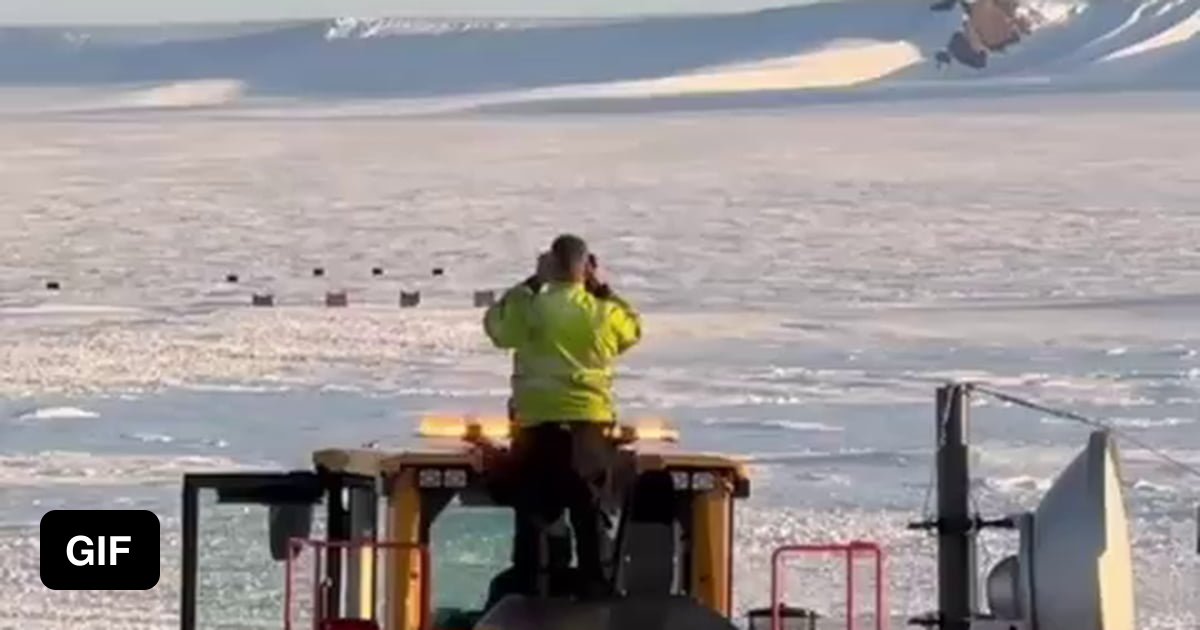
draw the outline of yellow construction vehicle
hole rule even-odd
[[[315,451],[309,471],[189,474],[184,477],[183,505],[181,630],[197,630],[197,589],[200,582],[200,493],[215,490],[218,503],[267,506],[271,552],[285,574],[281,616],[284,629],[349,630],[429,630],[594,628],[731,628],[734,500],[749,496],[750,482],[744,465],[729,457],[681,452],[672,446],[678,435],[663,422],[641,422],[614,430],[611,437],[620,444],[619,486],[625,489],[612,539],[614,550],[609,568],[616,596],[602,602],[581,603],[562,598],[495,597],[496,579],[486,574],[473,582],[439,574],[439,549],[432,539],[438,527],[477,511],[512,520],[503,506],[497,506],[491,487],[506,451],[510,427],[508,419],[428,418],[420,422],[418,447],[396,452],[375,448]],[[324,536],[312,535],[315,508],[324,503]],[[304,577],[295,566],[304,557],[313,565]]]

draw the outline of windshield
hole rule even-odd
[[[435,617],[435,628],[461,627],[452,619],[461,615],[481,612],[486,603],[491,582],[496,575],[510,566],[513,529],[513,515],[511,509],[495,507],[465,507],[455,501],[440,514],[430,529],[430,546],[433,562],[431,609]]]

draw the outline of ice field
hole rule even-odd
[[[587,234],[619,287],[646,312],[646,340],[622,369],[618,391],[627,414],[673,417],[689,447],[741,454],[752,461],[756,492],[739,514],[738,605],[765,602],[768,550],[783,541],[869,538],[888,545],[894,613],[920,612],[929,605],[933,568],[930,541],[902,526],[920,517],[930,478],[933,385],[950,376],[971,377],[1103,418],[1186,461],[1200,462],[1197,294],[1200,221],[1193,206],[1199,150],[1185,130],[1200,122],[1192,106],[1114,98],[1107,107],[1052,99],[1013,99],[1005,109],[958,104],[952,113],[915,106],[812,107],[776,114],[415,120],[231,121],[189,114],[25,122],[0,132],[5,243],[0,260],[0,547],[7,558],[0,569],[1,627],[170,628],[177,605],[178,480],[180,472],[303,465],[313,447],[410,442],[414,419],[431,412],[490,412],[502,408],[508,360],[488,347],[469,301],[474,288],[503,286],[525,275],[537,249],[561,228]],[[153,592],[102,595],[45,592],[37,581],[37,521],[46,509],[131,506],[154,508],[167,531],[162,582]],[[1188,628],[1197,600],[1194,531],[1195,480],[1128,444],[1124,449],[1143,628]],[[1024,411],[986,404],[975,409],[977,497],[986,512],[1029,506],[1085,438],[1084,429]],[[253,571],[217,571],[213,590],[231,628],[278,625],[278,600],[235,585],[279,581],[263,547]],[[209,566],[219,569],[262,540],[262,515],[227,514]],[[460,545],[481,589],[499,551]],[[843,585],[809,575],[803,593],[834,602]],[[400,288],[421,288],[427,303],[407,311],[393,306]],[[348,288],[350,309],[321,307],[325,289]],[[250,309],[249,293],[274,290],[278,308]],[[989,540],[991,559],[1011,540]],[[1008,148],[982,157],[980,145]],[[231,602],[258,607],[245,616]]]

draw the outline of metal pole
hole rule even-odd
[[[349,509],[349,489],[342,478],[338,477],[327,488],[327,518],[326,525],[327,539],[330,543],[334,543],[351,539],[351,517]],[[323,576],[328,588],[323,594],[326,599],[322,612],[325,618],[334,618],[342,616],[341,600],[344,586],[342,575],[343,566],[342,555],[348,549],[331,544],[325,548],[325,569]],[[318,581],[322,580],[322,574],[318,573]]]
[[[185,476],[182,490],[181,589],[180,630],[194,630],[195,626],[196,609],[198,534],[198,489],[187,476]]]
[[[292,630],[292,622],[291,617],[293,598],[293,586],[294,578],[293,563],[296,555],[302,552],[303,545],[297,544],[296,539],[290,539],[287,544],[287,554],[285,558],[284,610],[284,630]]]
[[[784,553],[782,549],[776,549],[772,555],[772,568],[770,586],[771,597],[770,601],[771,611],[771,621],[770,630],[782,630],[781,619],[781,612],[780,608],[782,595],[780,585],[780,562],[782,554]]]
[[[375,598],[376,552],[372,544],[376,539],[377,500],[373,488],[353,485],[347,488],[349,502],[347,515],[348,525],[347,539],[356,543],[347,547],[343,558],[346,565],[344,590],[345,596],[345,607],[344,616],[361,619],[375,619]]]
[[[952,384],[937,389],[937,453],[936,457],[938,501],[938,589],[939,619],[941,630],[969,630],[971,617],[975,607],[976,578],[974,562],[974,539],[969,502],[969,467],[966,434],[968,407],[968,390],[964,384]]]
[[[855,620],[855,601],[854,594],[855,584],[854,577],[855,547],[852,545],[847,545],[845,553],[847,589],[846,599],[847,617],[847,630],[855,630],[856,625]]]
[[[884,591],[884,562],[882,549],[875,547],[873,550],[875,561],[875,586],[876,630],[882,630],[890,625],[888,621],[890,617],[890,611],[885,610]]]

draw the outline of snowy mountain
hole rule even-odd
[[[218,91],[230,98],[423,98],[521,93],[538,98],[598,97],[613,98],[876,87],[921,90],[955,85],[1050,84],[1064,88],[1199,87],[1200,0],[1027,0],[1020,5],[1019,33],[1008,39],[995,10],[1014,0],[980,0],[935,11],[928,3],[909,0],[847,0],[740,14],[596,21],[355,19],[233,26],[98,29],[0,28],[0,87],[122,87],[186,92],[191,84],[226,86]],[[971,63],[972,45],[987,56],[983,63]]]

